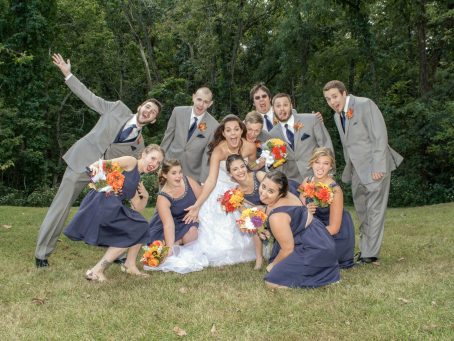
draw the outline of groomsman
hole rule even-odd
[[[250,91],[250,97],[254,107],[257,112],[262,116],[263,120],[263,124],[262,131],[268,132],[272,130],[277,121],[275,117],[271,103],[271,94],[270,90],[266,87],[264,83],[259,83],[254,86]]]
[[[100,114],[100,118],[91,131],[73,145],[65,154],[63,158],[67,164],[67,167],[56,195],[40,228],[35,253],[36,267],[45,267],[49,266],[47,258],[54,251],[58,238],[62,231],[72,205],[83,189],[89,182],[89,178],[86,173],[86,167],[101,158],[109,158],[127,155],[138,156],[144,148],[144,144],[141,131],[144,126],[150,123],[154,123],[161,109],[161,104],[155,99],[148,99],[139,106],[135,115],[122,101],[110,102],[98,97],[85,87],[71,72],[71,65],[69,59],[65,61],[60,54],[54,54],[52,58],[54,64],[58,67],[65,77],[65,82],[72,92],[84,102],[90,108]],[[148,166],[154,169],[159,167],[159,159]]]
[[[207,110],[213,103],[211,90],[206,87],[201,87],[192,95],[193,106],[183,106],[175,107],[168,123],[161,145],[168,159],[178,159],[182,166],[183,173],[188,176],[202,183],[204,182],[208,174],[208,157],[207,152],[208,144],[212,139],[214,132],[219,124],[214,117],[209,114]]]
[[[342,82],[334,80],[329,82],[324,86],[323,93],[328,105],[335,111],[334,119],[341,138],[346,165],[342,175],[342,181],[352,184],[352,190],[354,205],[360,221],[360,253],[358,259],[359,263],[375,263],[378,259],[383,237],[385,216],[390,186],[390,174],[404,159],[388,145],[387,130],[383,116],[376,104],[371,99],[349,95],[345,86]]]
[[[274,138],[279,138],[287,143],[287,162],[283,164],[282,171],[286,174],[288,178],[300,183],[308,176],[312,174],[310,168],[308,167],[310,158],[314,149],[318,147],[327,147],[333,150],[331,139],[329,134],[323,123],[319,119],[316,114],[301,114],[293,113],[293,109],[290,96],[284,93],[278,93],[273,98],[272,102],[274,112],[279,123],[270,131],[270,135]]]

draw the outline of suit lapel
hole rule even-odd
[[[352,120],[347,117],[346,116],[345,123],[345,136],[349,135],[348,134],[349,129],[351,121]],[[353,107],[355,103],[355,99],[353,95],[350,95],[349,103],[348,107],[347,112],[351,109],[353,110]]]
[[[192,108],[191,106],[187,112],[186,111],[184,127],[185,127],[185,139],[187,139],[187,135],[191,124],[192,124],[191,120]],[[186,141],[186,144],[190,143],[194,138],[197,133],[197,126],[196,128],[189,140]],[[199,121],[198,124],[200,123]]]

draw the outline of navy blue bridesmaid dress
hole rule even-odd
[[[192,205],[196,202],[196,198],[187,178],[188,177],[183,177],[185,186],[185,192],[180,198],[174,198],[164,192],[161,191],[157,194],[166,198],[171,203],[170,210],[174,221],[175,229],[175,241],[180,240],[189,230],[192,225],[198,228],[198,223],[192,223],[188,224],[184,223],[183,219],[187,212],[183,210]],[[158,213],[157,208],[149,224],[150,234],[148,244],[156,240],[164,240],[164,235],[163,224]]]
[[[339,281],[340,277],[339,266],[335,249],[335,244],[333,239],[322,222],[314,217],[311,224],[305,227],[308,213],[307,209],[303,206],[282,206],[272,210],[269,214],[267,222],[269,225],[269,217],[278,212],[283,212],[289,215],[291,219],[290,225],[295,243],[293,252],[287,257],[274,266],[264,279],[268,282],[293,288],[313,288],[322,286]],[[269,262],[272,262],[280,250],[277,240]]]
[[[64,232],[65,235],[72,240],[78,241],[82,240],[91,245],[125,248],[138,244],[146,243],[149,239],[148,221],[138,212],[126,206],[123,202],[130,199],[135,196],[137,187],[140,181],[140,175],[136,166],[132,171],[123,171],[125,178],[121,194],[117,195],[91,190],[85,197],[82,202],[77,213],[68,225]]]

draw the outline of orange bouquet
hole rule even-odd
[[[88,186],[93,189],[99,192],[113,193],[116,195],[118,195],[123,187],[124,183],[124,179],[123,170],[117,162],[99,160],[98,167],[98,172],[92,176],[91,170],[87,167],[87,172],[89,175],[91,181]]]
[[[145,265],[149,267],[157,267],[168,254],[170,248],[167,246],[165,246],[165,242],[158,240],[151,242],[148,246],[144,246],[141,248],[145,251],[140,261]]]
[[[223,195],[219,197],[218,201],[220,202],[222,208],[226,213],[230,213],[233,212],[240,207],[243,203],[244,199],[244,195],[242,191],[237,188],[233,189],[230,189],[226,191]]]
[[[334,192],[332,186],[327,185],[321,182],[314,183],[314,182],[301,183],[297,190],[305,197],[307,202],[314,202],[317,206],[322,207],[328,207],[332,202],[334,198]]]

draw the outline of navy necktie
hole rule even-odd
[[[120,143],[125,142],[134,129],[135,129],[138,127],[134,124],[132,124],[132,125],[124,129],[118,134],[116,139],[115,140],[116,143]]]
[[[190,127],[188,133],[187,138],[187,142],[190,139],[197,126],[197,119],[198,121],[197,117],[194,117],[194,121]]]
[[[264,116],[266,124],[267,131],[268,131],[272,130],[273,126],[272,122],[269,120],[271,119],[269,119],[267,114],[264,115]]]
[[[289,128],[288,124],[286,122],[285,126],[286,130],[286,135],[290,145],[293,151],[294,149],[294,134]]]
[[[340,116],[341,118],[341,122],[342,128],[345,134],[345,113],[346,112],[342,111]]]

